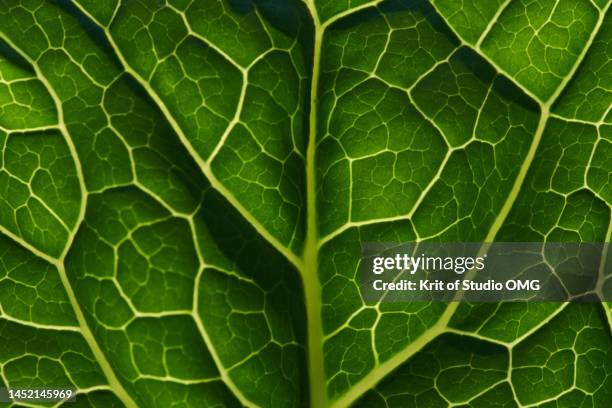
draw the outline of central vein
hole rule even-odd
[[[302,275],[303,279],[307,318],[307,328],[308,338],[307,345],[310,397],[310,405],[314,407],[327,407],[326,387],[323,357],[323,339],[321,315],[321,291],[318,274],[318,235],[316,195],[316,174],[315,155],[317,140],[317,112],[319,75],[321,55],[321,48],[324,29],[319,22],[314,4],[310,0],[307,4],[313,17],[314,35],[311,87],[310,94],[309,132],[306,160],[307,204],[307,226]]]

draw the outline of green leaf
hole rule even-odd
[[[209,0],[126,1],[4,0],[0,5],[0,386],[13,387],[72,387],[79,407],[165,407],[238,406],[285,407],[406,406],[425,407],[608,406],[612,398],[612,308],[607,304],[366,302],[359,296],[358,275],[362,243],[423,241],[454,242],[609,242],[612,234],[612,133],[611,18],[610,0],[468,0]],[[609,278],[611,256],[602,258],[601,275]]]

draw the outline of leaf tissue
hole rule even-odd
[[[77,402],[0,402],[0,406],[132,407],[524,407],[612,407],[612,307],[606,303],[365,302],[357,281],[363,242],[611,242],[612,226],[612,0],[2,0],[0,10],[0,388],[72,388]],[[602,257],[601,275],[612,275],[612,257]]]

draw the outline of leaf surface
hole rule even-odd
[[[5,0],[0,7],[0,361],[2,386],[67,386],[76,389],[78,407],[256,406],[271,407],[417,406],[607,406],[612,397],[611,309],[604,304],[509,303],[504,304],[363,302],[359,292],[358,271],[362,243],[424,241],[453,242],[609,242],[612,232],[612,117],[611,16],[609,0],[467,0],[388,0],[90,1]],[[610,274],[610,259],[602,258],[601,274]]]

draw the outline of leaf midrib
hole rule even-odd
[[[303,262],[304,268],[301,274],[303,280],[307,319],[307,346],[310,405],[316,407],[327,407],[326,378],[324,366],[323,343],[322,307],[321,302],[322,297],[318,271],[319,245],[316,193],[316,166],[317,128],[319,75],[324,28],[320,24],[314,0],[308,0],[306,4],[313,18],[314,32],[314,41],[310,96],[309,119],[309,130],[306,161],[307,210],[306,214],[307,224]]]

